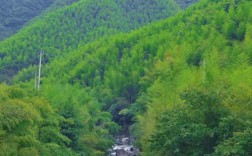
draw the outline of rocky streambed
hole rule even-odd
[[[140,154],[140,150],[136,148],[132,145],[132,142],[130,138],[126,137],[118,137],[116,140],[116,144],[111,147],[113,148],[109,149],[109,156],[139,156]]]

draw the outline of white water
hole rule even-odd
[[[140,153],[139,149],[135,148],[130,142],[131,142],[129,138],[123,138],[121,139],[117,139],[117,143],[114,145],[112,147],[109,151],[109,156],[136,156],[140,155]]]

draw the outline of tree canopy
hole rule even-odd
[[[191,7],[167,19],[162,20],[131,31],[122,33],[120,29],[116,29],[116,34],[112,36],[107,34],[101,38],[92,34],[93,39],[78,39],[82,42],[76,42],[74,37],[66,39],[74,39],[73,42],[63,42],[64,35],[68,36],[70,32],[74,33],[79,31],[69,30],[63,26],[58,30],[64,30],[58,40],[53,40],[54,47],[57,41],[67,47],[65,55],[60,55],[43,66],[41,84],[41,90],[38,92],[33,90],[34,82],[33,73],[37,66],[31,66],[20,71],[13,79],[14,86],[8,86],[3,83],[0,87],[0,116],[1,120],[0,133],[0,147],[8,154],[16,153],[36,155],[52,151],[59,155],[63,153],[70,155],[105,155],[107,150],[113,143],[113,136],[119,132],[124,133],[130,132],[135,139],[135,145],[141,149],[141,154],[145,156],[208,155],[225,156],[240,155],[251,156],[252,138],[252,101],[251,97],[252,93],[252,13],[250,0],[203,0]],[[121,6],[125,6],[126,0],[100,3],[90,2],[90,6],[97,9],[90,10],[86,13],[101,11],[104,6],[110,4],[108,8],[116,11],[109,14],[98,13],[90,14],[100,19],[120,15],[124,15],[124,10],[118,11]],[[70,16],[77,17],[82,15],[73,13],[84,1],[55,12],[55,19],[58,12],[63,12],[66,19],[60,22],[71,22],[70,26],[77,24],[66,17]],[[105,20],[100,23],[113,24],[124,27],[126,26],[118,18],[117,24]],[[14,37],[0,44],[8,46],[18,36]],[[3,52],[3,63],[9,63]],[[143,1],[131,1],[132,6]],[[133,9],[129,16],[135,18]],[[94,24],[99,25],[99,20],[93,20]],[[33,29],[27,28],[27,35]],[[44,19],[53,19],[53,15]],[[47,30],[43,26],[40,30]],[[18,137],[20,142],[14,141]],[[57,22],[56,18],[53,23]]]

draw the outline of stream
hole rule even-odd
[[[111,148],[108,152],[109,152],[109,156],[139,156],[140,154],[140,150],[136,148],[132,145],[132,139],[131,141],[130,137],[118,137],[116,138],[116,142]]]

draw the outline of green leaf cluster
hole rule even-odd
[[[0,88],[0,143],[0,148],[1,152],[0,155],[4,156],[15,155],[24,155],[28,156],[45,155],[61,155],[64,153],[66,153],[62,155],[73,155],[75,154],[65,146],[70,143],[70,139],[63,135],[60,131],[60,116],[56,114],[48,102],[38,97],[29,96],[26,91],[14,86],[10,87],[1,83]]]

